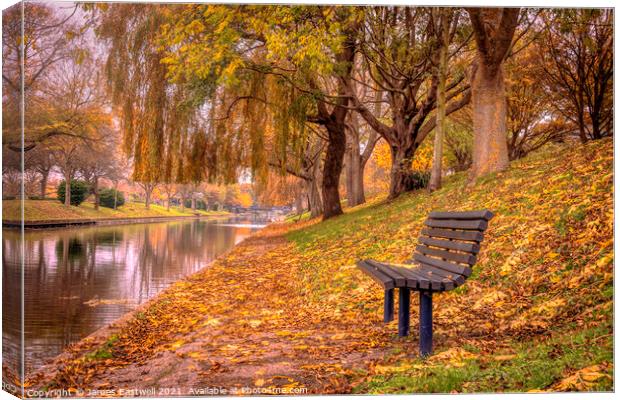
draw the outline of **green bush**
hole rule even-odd
[[[115,196],[116,193],[116,206],[119,207],[121,206],[126,202],[122,193],[111,188],[104,188],[99,191],[99,204],[104,207],[110,208],[114,208]]]
[[[429,171],[412,171],[407,178],[406,186],[408,190],[416,190],[426,188],[430,180],[430,175],[431,175]]]
[[[80,180],[72,180],[70,184],[71,194],[70,204],[75,206],[79,206],[88,196],[90,192],[90,188],[87,182]],[[57,193],[58,199],[61,203],[65,203],[65,181],[62,181],[59,185],[57,189]]]

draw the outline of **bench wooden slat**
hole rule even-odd
[[[429,280],[431,285],[430,288],[437,291],[442,290],[446,290],[445,287],[454,287],[454,282],[449,278],[445,276],[434,271],[429,271],[421,269],[419,265],[414,269],[403,267],[396,267],[413,276],[419,280]]]
[[[473,241],[480,242],[483,240],[483,236],[482,232],[476,231],[455,231],[446,229],[432,228],[426,228],[422,230],[422,234],[431,237],[438,237],[451,239]]]
[[[454,250],[472,253],[478,253],[480,248],[479,244],[467,242],[459,242],[439,239],[428,237],[422,236],[419,238],[419,242],[428,246],[432,246],[452,250]]]
[[[364,261],[359,261],[356,265],[364,272],[368,275],[374,280],[378,283],[383,286],[384,289],[392,289],[396,287],[394,280],[366,262],[366,260],[362,260]]]
[[[395,267],[402,271],[402,273],[407,275],[410,277],[410,281],[415,282],[420,289],[429,289],[438,290],[441,288],[441,284],[433,279],[433,277],[425,276],[425,275],[414,270],[403,267]]]
[[[467,220],[445,219],[433,219],[429,218],[423,223],[429,227],[438,228],[458,229],[463,230],[471,230],[484,231],[487,227],[489,223],[485,220]]]
[[[457,274],[452,273],[442,269],[430,265],[422,264],[418,263],[420,262],[414,262],[418,265],[421,272],[430,271],[453,281],[456,287],[464,283],[466,279],[463,275]]]
[[[428,255],[437,257],[452,261],[471,265],[475,264],[476,260],[476,256],[470,254],[451,252],[442,249],[430,248],[424,245],[418,245],[415,250],[424,255]]]
[[[376,264],[384,266],[382,267],[388,268],[406,279],[405,286],[414,289],[424,289],[428,290],[433,288],[433,283],[431,278],[421,273],[415,273],[415,271],[407,268],[376,261],[372,260]],[[435,284],[435,288],[440,288],[440,284]]]
[[[392,269],[396,273],[403,277],[405,280],[401,287],[408,287],[414,289],[430,289],[431,287],[430,281],[426,277],[413,276],[405,271],[402,271],[396,266],[385,263],[380,262],[373,260],[374,263],[382,265],[386,268]],[[401,281],[397,281],[397,286]],[[421,280],[418,278],[422,278]]]
[[[429,257],[416,253],[413,259],[421,263],[437,267],[456,274],[462,275],[468,277],[471,273],[471,267],[456,264]]]
[[[488,210],[478,210],[474,211],[454,212],[432,212],[429,214],[429,218],[438,219],[449,219],[470,220],[474,220],[478,219],[489,220],[493,217],[493,213]]]
[[[375,260],[367,259],[366,262],[379,270],[390,277],[395,281],[396,287],[406,287],[407,285],[406,277],[397,271],[392,268],[389,264],[381,262]]]

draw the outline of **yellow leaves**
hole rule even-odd
[[[266,382],[265,379],[261,378],[254,380],[254,386],[259,387],[260,387],[264,386]]]
[[[180,339],[171,344],[170,347],[171,350],[176,350],[182,346],[186,343],[185,340],[181,339]]]
[[[203,23],[199,20],[195,19],[189,23],[185,28],[186,33],[194,35],[198,34],[204,31],[205,27]]]
[[[515,354],[508,354],[504,355],[498,355],[491,357],[496,361],[507,361],[515,359],[518,356]]]
[[[247,322],[250,324],[249,325],[253,328],[256,328],[262,325],[263,321],[259,320],[251,320]]]
[[[555,252],[549,252],[548,254],[547,252],[546,258],[549,260],[554,260],[560,256],[560,254]]]
[[[611,375],[606,372],[609,368],[609,363],[601,363],[603,364],[594,365],[581,369],[552,386],[553,389],[559,391],[583,391],[588,390],[596,385],[600,381],[604,379],[611,381],[612,379]]]
[[[352,336],[345,333],[340,333],[338,334],[332,335],[331,338],[333,340],[340,340],[347,339],[345,338]]]
[[[598,266],[596,267],[602,268],[610,264],[613,260],[613,254],[609,254],[611,255],[608,255],[599,259],[596,264]]]
[[[221,323],[219,319],[217,318],[210,318],[203,322],[202,326],[208,326],[213,327],[221,325]]]
[[[509,296],[507,294],[499,290],[487,290],[484,295],[477,300],[473,307],[472,306],[473,310],[479,310],[485,307],[493,305],[497,307],[501,307]]]
[[[400,373],[412,370],[421,369],[425,368],[423,364],[415,364],[405,363],[397,366],[391,365],[380,365],[374,366],[373,370],[377,374],[385,375],[386,374]]]
[[[433,363],[439,362],[444,365],[455,367],[461,367],[465,365],[465,361],[479,358],[478,356],[461,348],[455,347],[432,356],[428,360]]]
[[[500,269],[500,275],[505,276],[511,273],[514,267],[520,262],[520,258],[522,253],[521,251],[517,251],[509,256],[504,263]]]
[[[562,298],[556,298],[556,299],[548,301],[542,304],[531,309],[534,314],[539,315],[553,316],[553,315],[557,314],[559,308],[563,307],[566,303],[566,299]]]

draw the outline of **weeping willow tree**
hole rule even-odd
[[[327,144],[324,156],[322,180],[323,217],[328,218],[342,213],[338,187],[346,145],[345,120],[348,114],[348,98],[345,88],[351,75],[360,16],[356,9],[343,7],[289,6],[237,6],[187,5],[175,11],[170,23],[163,26],[161,43],[167,50],[166,63],[173,81],[186,87],[194,100],[199,102],[218,97],[226,105],[220,118],[234,122],[226,132],[227,137],[247,137],[251,146],[238,150],[251,160],[250,167],[258,175],[266,176],[264,166],[270,162],[265,154],[277,155],[282,170],[299,170],[308,141],[306,123],[317,125],[326,133]],[[291,166],[286,160],[292,154],[298,165]]]
[[[267,168],[276,161],[282,173],[303,170],[310,135],[307,124],[318,125],[326,134],[327,144],[323,162],[322,187],[324,219],[342,213],[338,187],[346,145],[345,126],[348,98],[345,94],[346,81],[350,76],[354,54],[357,17],[350,9],[342,7],[169,5],[114,4],[96,7],[95,12],[99,36],[107,41],[110,51],[106,68],[113,100],[121,115],[125,150],[134,162],[133,179],[138,182],[191,183],[205,180],[218,183],[233,183],[240,172],[250,170],[256,181],[261,182],[269,176]]]

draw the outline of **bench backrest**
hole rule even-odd
[[[449,271],[455,270],[452,266],[460,267],[466,265],[470,267],[475,264],[482,240],[489,220],[493,217],[493,213],[487,210],[451,212],[431,212],[426,221],[413,256],[414,260],[423,265],[427,265]],[[469,272],[470,268],[464,269]]]

